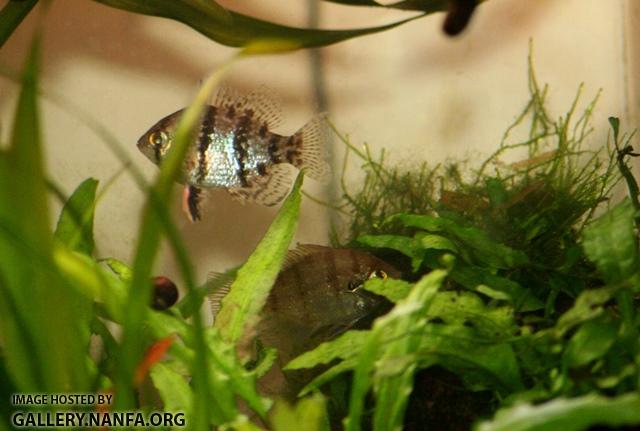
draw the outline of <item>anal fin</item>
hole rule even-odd
[[[228,190],[233,198],[243,203],[248,202],[254,202],[266,206],[273,206],[280,202],[286,197],[290,190],[292,184],[293,170],[291,165],[283,163],[271,166],[266,175],[253,177],[248,179],[249,187],[233,188]]]

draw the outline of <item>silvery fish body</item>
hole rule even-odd
[[[269,96],[259,92],[242,97],[230,95],[229,90],[223,90],[218,96],[215,103],[205,108],[196,135],[187,151],[180,180],[188,187],[185,196],[185,205],[192,219],[198,219],[200,215],[198,206],[201,188],[224,188],[235,198],[243,202],[251,201],[270,206],[281,201],[289,191],[293,178],[291,166],[303,170],[312,178],[323,181],[327,178],[330,170],[323,156],[321,133],[321,121],[316,117],[292,136],[285,136],[272,132],[278,121],[278,108]],[[170,149],[177,125],[183,113],[184,108],[160,120],[139,139],[137,145],[141,152],[154,163],[159,165]]]
[[[263,394],[293,398],[302,387],[318,374],[318,370],[281,371],[283,367],[292,359],[324,342],[334,338],[350,329],[360,329],[368,327],[374,319],[390,309],[391,305],[386,299],[362,289],[364,282],[370,278],[400,277],[399,271],[389,264],[367,253],[351,249],[342,249],[313,245],[300,245],[297,249],[290,251],[266,302],[255,330],[258,340],[262,346],[275,348],[278,355],[276,363],[258,383]],[[232,280],[221,283],[215,289],[216,277],[211,282],[215,290],[210,296],[214,318]]]

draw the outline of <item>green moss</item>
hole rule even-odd
[[[392,214],[401,213],[429,215],[444,214],[486,230],[495,239],[519,249],[526,250],[547,263],[557,261],[558,251],[577,238],[582,228],[600,204],[608,199],[612,188],[620,178],[615,163],[616,152],[608,143],[597,150],[588,150],[586,140],[592,131],[590,124],[597,96],[578,114],[578,107],[582,91],[581,85],[574,100],[564,116],[554,120],[545,108],[547,87],[540,88],[530,65],[529,80],[530,99],[523,110],[508,128],[498,149],[478,166],[474,167],[465,161],[451,161],[431,167],[425,161],[415,166],[387,164],[385,149],[376,159],[365,144],[364,151],[359,151],[341,133],[336,134],[347,147],[347,152],[356,154],[362,161],[364,176],[361,188],[355,190],[345,183],[343,171],[341,210],[350,216],[346,229],[335,228],[334,243],[347,244],[364,234],[390,234],[407,233],[400,225],[386,222]],[[524,127],[529,136],[521,142],[511,142],[510,136]],[[528,155],[526,160],[508,164],[502,160],[524,152]]]

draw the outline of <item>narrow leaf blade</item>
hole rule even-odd
[[[492,420],[480,423],[474,430],[479,431],[553,431],[557,430],[570,431],[575,431],[587,429],[595,425],[606,425],[614,427],[640,424],[640,397],[636,392],[612,398],[608,398],[600,395],[592,394],[572,399],[558,398],[540,405],[533,406],[528,404],[515,406],[500,410]]]
[[[300,191],[303,175],[299,174],[292,191],[282,206],[276,218],[272,223],[267,232],[247,261],[238,271],[236,279],[222,302],[222,307],[219,314],[216,318],[215,327],[219,329],[222,337],[229,341],[235,341],[239,339],[245,328],[253,323],[261,309],[277,276],[297,226],[301,198]]]
[[[157,0],[144,2],[129,0],[94,0],[103,4],[137,13],[173,19],[189,26],[213,40],[224,45],[235,47],[242,47],[253,43],[259,40],[274,40],[287,41],[292,48],[315,47],[328,45],[356,37],[387,30],[427,15],[425,13],[382,26],[345,30],[326,30],[299,28],[276,24],[228,10],[222,12],[218,9],[202,8],[202,1],[194,0],[185,0],[178,2],[170,2]]]
[[[93,228],[94,220],[95,199],[98,182],[97,180],[90,178],[80,184],[65,204],[59,217],[55,233],[55,237],[60,240],[71,249],[88,255],[92,254],[94,246]]]

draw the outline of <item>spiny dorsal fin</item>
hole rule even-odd
[[[281,124],[281,107],[277,95],[266,87],[262,86],[257,90],[245,95],[241,95],[236,91],[226,86],[222,86],[218,91],[214,103],[215,106],[228,108],[232,106],[239,111],[244,111],[248,109],[253,110],[253,117],[256,123],[264,122],[270,131]]]
[[[256,117],[267,124],[270,130],[279,126],[282,121],[282,110],[280,100],[276,93],[265,86],[261,86],[256,90],[243,97],[242,101],[245,105],[254,109],[256,113]]]
[[[214,272],[209,273],[205,287],[210,293],[207,295],[209,300],[214,321],[220,310],[222,301],[229,292],[232,285],[236,278],[237,268],[224,273]],[[308,256],[316,253],[325,252],[332,248],[313,244],[298,244],[295,249],[288,250],[283,263],[281,270],[282,271],[298,263]]]
[[[219,108],[226,107],[234,105],[240,97],[237,91],[226,85],[221,85],[217,90],[213,104]]]
[[[312,244],[297,244],[296,248],[288,251],[285,257],[283,265],[281,271],[287,269],[303,260],[309,256],[316,253],[325,252],[331,249],[329,247]]]

